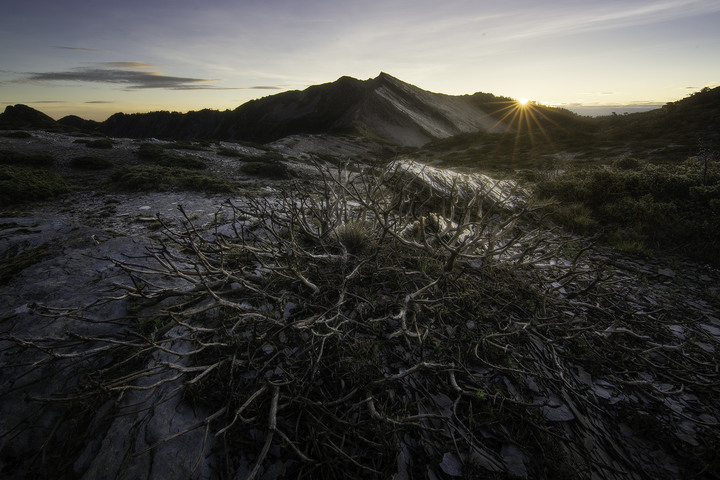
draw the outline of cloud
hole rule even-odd
[[[156,65],[143,62],[129,61],[130,62],[104,62],[100,64],[106,67],[115,68],[138,68],[142,69],[151,68],[155,68],[158,66]]]
[[[117,102],[111,101],[102,101],[98,100],[96,101],[87,101],[83,103],[88,104],[110,104],[115,103]]]
[[[106,52],[106,50],[95,49],[89,48],[79,47],[59,46],[54,46],[54,48],[61,49],[78,51],[91,52]]]
[[[29,73],[23,81],[60,82],[83,82],[113,84],[124,86],[126,90],[155,89],[182,90],[285,90],[284,86],[260,85],[245,87],[221,87],[209,84],[209,82],[219,81],[219,79],[211,79],[170,76],[147,69],[158,67],[152,64],[131,61],[129,62],[106,62],[97,64],[93,67],[80,67],[68,71],[52,72],[39,72]]]
[[[124,85],[128,90],[145,89],[195,90],[204,89],[224,89],[222,88],[206,84],[218,79],[210,79],[170,76],[150,71],[128,70],[116,68],[79,68],[68,71],[60,72],[53,72],[31,73],[26,79],[32,81],[41,81],[58,82],[67,81],[101,83]],[[110,62],[114,64],[120,63],[125,66],[137,65],[138,62]],[[150,65],[140,63],[145,69]]]

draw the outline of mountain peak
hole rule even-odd
[[[0,114],[0,125],[6,128],[51,128],[56,126],[55,120],[45,114],[26,105],[21,104],[13,105],[8,105],[5,110],[4,113]]]
[[[396,85],[401,84],[408,85],[401,80],[385,72],[381,72],[373,81],[380,83],[387,83]]]
[[[385,72],[380,72],[380,74],[375,78],[380,79],[387,79],[398,80],[397,78]]]

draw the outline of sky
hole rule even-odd
[[[703,88],[720,86],[720,0],[271,0],[0,0],[0,107],[24,103],[57,119],[69,114],[100,121],[117,112],[131,113],[164,110],[232,109],[252,99],[333,81],[345,75],[365,80],[384,72],[426,90],[453,95],[471,94],[478,91],[570,108],[608,106],[650,107],[681,99]]]

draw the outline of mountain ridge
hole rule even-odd
[[[616,141],[626,141],[633,138],[672,138],[684,141],[701,131],[706,142],[720,144],[720,99],[720,88],[706,89],[652,111],[619,116],[593,118],[583,117],[564,109],[534,104],[524,113],[513,99],[482,92],[457,96],[427,91],[382,72],[377,77],[365,80],[344,76],[334,81],[251,100],[231,110],[222,111],[206,109],[184,113],[164,111],[128,114],[116,113],[103,122],[96,122],[71,115],[55,121],[43,113],[24,105],[8,106],[0,116],[0,128],[74,129],[100,133],[111,137],[222,140],[267,143],[295,134],[354,134],[392,145],[417,147],[462,134],[507,133],[522,134],[521,118],[526,124],[529,117],[545,133],[563,138],[600,134]]]
[[[402,81],[382,71],[377,77],[365,80],[344,76],[332,82],[311,86],[303,90],[293,90],[249,101],[232,110],[219,111],[207,109],[185,113],[161,111],[134,114],[116,113],[103,122],[92,122],[72,115],[58,120],[59,125],[96,131],[110,136],[134,138],[150,137],[180,139],[201,138],[223,140],[241,140],[265,143],[293,134],[348,133],[360,133],[391,144],[402,146],[420,146],[431,141],[474,131],[504,132],[511,130],[508,126],[493,119],[489,113],[473,103],[471,96],[454,96],[430,92]],[[13,123],[6,118],[5,124]]]

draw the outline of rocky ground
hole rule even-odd
[[[383,155],[382,148],[372,143],[326,137],[290,137],[272,146],[284,154],[295,180],[268,180],[238,173],[238,160],[216,154],[217,147],[186,153],[203,159],[212,174],[234,181],[238,193],[222,194],[180,191],[158,192],[113,192],[101,186],[109,172],[87,172],[69,168],[68,161],[89,151],[72,136],[37,132],[32,139],[1,139],[0,149],[50,152],[58,160],[55,169],[79,188],[56,200],[13,206],[0,213],[0,253],[4,267],[0,295],[0,408],[0,472],[4,478],[54,477],[51,468],[62,468],[57,478],[245,478],[280,478],[291,463],[271,462],[259,471],[252,470],[253,457],[242,457],[232,472],[225,472],[205,427],[210,412],[174,393],[181,381],[168,380],[150,389],[157,377],[137,378],[132,388],[91,401],[57,402],[95,368],[93,362],[76,362],[76,353],[105,347],[94,339],[123,330],[134,307],[130,300],[106,301],[121,285],[130,286],[132,281],[116,261],[135,263],[141,268],[148,266],[147,248],[157,244],[165,225],[178,229],[186,219],[203,232],[231,231],[235,212],[225,200],[241,206],[250,198],[272,197],[282,188],[300,188],[317,174],[307,159],[310,152],[352,162]],[[720,273],[716,269],[679,260],[640,259],[599,247],[589,249],[583,261],[606,272],[603,297],[583,297],[569,280],[560,278],[549,291],[564,300],[567,337],[588,333],[586,348],[603,350],[617,340],[618,352],[596,351],[593,358],[607,360],[607,368],[557,357],[563,338],[543,338],[546,327],[528,330],[538,346],[534,354],[557,366],[556,379],[543,385],[543,379],[523,374],[524,368],[510,368],[500,374],[507,402],[537,404],[548,430],[558,438],[572,439],[563,455],[578,467],[567,478],[719,478],[711,452],[720,447],[720,401],[714,393],[720,388]],[[474,459],[474,467],[500,478],[527,478],[535,473],[532,452],[508,441],[500,441],[485,460]],[[101,155],[117,166],[137,163],[138,141],[121,140]],[[447,453],[428,475],[462,476],[466,457]],[[159,363],[175,361],[172,352],[191,348],[180,339],[154,358]],[[611,318],[615,307],[618,321],[592,327],[580,318]],[[411,478],[406,462],[399,454],[395,478]],[[249,155],[262,153],[250,146],[221,144]],[[637,351],[642,360],[622,366],[626,353]],[[49,345],[61,337],[66,342],[61,350]],[[547,244],[561,241],[548,233]],[[82,316],[71,312],[84,306]],[[527,328],[516,323],[506,328]]]

